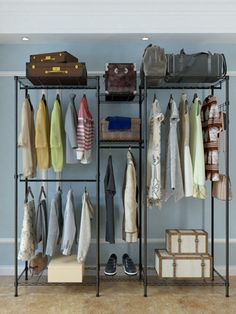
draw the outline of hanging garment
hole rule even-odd
[[[193,197],[201,199],[206,199],[205,174],[205,164],[204,157],[203,138],[201,120],[200,112],[201,110],[200,105],[201,105],[200,101],[198,97],[196,97],[193,102],[191,106],[190,113],[190,150],[193,168]]]
[[[94,122],[91,114],[89,110],[88,104],[85,94],[80,102],[80,106],[78,115],[77,136],[77,141],[78,145],[77,152],[77,159],[83,164],[87,164],[91,162],[91,157],[92,147],[94,132]]]
[[[51,116],[51,122],[50,139],[51,155],[52,165],[55,172],[61,172],[63,168],[64,164],[64,133],[62,120],[62,116],[61,105],[59,99],[55,99],[54,105]]]
[[[78,122],[77,114],[74,101],[76,96],[75,94],[71,94],[70,96],[70,100],[68,105],[65,117],[65,122],[66,142],[66,163],[69,164],[74,164],[78,162],[76,157],[77,139],[77,120]]]
[[[90,245],[91,237],[91,220],[93,217],[94,212],[89,196],[90,195],[86,192],[85,191],[82,197],[82,208],[81,215],[80,230],[79,237],[78,250],[77,259],[79,263],[81,263],[85,262],[88,251]]]
[[[45,199],[41,199],[41,197],[40,196],[36,216],[36,240],[38,245],[41,241],[42,243],[42,251],[43,255],[45,255],[47,243],[48,231],[47,212],[47,208],[46,201]]]
[[[55,254],[57,246],[58,245],[62,235],[63,226],[62,213],[62,206],[61,193],[59,190],[56,194],[56,196],[52,199],[50,212],[48,228],[48,234],[46,251],[46,255],[52,256]]]
[[[129,150],[127,154],[127,163],[125,171],[123,187],[123,205],[124,209],[123,224],[123,240],[127,242],[136,242],[138,238],[138,215],[137,211],[138,203],[137,205],[138,193],[136,173],[136,165],[134,157],[130,150]]]
[[[185,197],[189,197],[193,195],[193,171],[189,145],[190,132],[189,127],[190,129],[189,122],[189,110],[188,106],[187,95],[186,94],[182,94],[179,105],[179,114],[180,118],[179,127],[179,136],[180,158],[182,174],[182,175],[184,187],[184,191]]]
[[[147,177],[148,195],[147,199],[148,207],[161,207],[161,124],[164,119],[164,115],[161,112],[160,104],[156,98],[152,104],[149,121],[149,135],[148,146],[147,169]]]
[[[24,206],[24,213],[22,229],[21,233],[20,246],[18,254],[18,259],[23,261],[27,261],[31,259],[32,256],[34,256],[36,248],[36,241],[35,220],[35,206],[34,199],[30,201],[25,203]]]
[[[222,121],[217,102],[216,97],[210,95],[205,98],[201,110],[202,125],[204,145],[205,163],[205,175],[206,179],[213,181],[219,181],[219,135],[223,128]]]
[[[65,206],[64,219],[63,227],[62,242],[61,246],[62,254],[65,255],[69,255],[71,254],[71,250],[76,236],[76,232],[75,213],[74,198],[72,190],[70,189],[67,195],[66,208]]]
[[[38,168],[43,171],[47,171],[50,167],[51,166],[50,153],[50,124],[48,108],[45,98],[45,96],[43,96],[38,105],[38,109],[36,115],[36,122],[35,139],[35,143],[37,156]]]
[[[183,182],[180,163],[178,142],[177,135],[177,125],[179,121],[179,115],[177,107],[175,101],[171,98],[168,105],[165,117],[166,133],[165,133],[168,137],[166,141],[167,145],[166,151],[165,168],[165,174],[164,178],[165,182],[164,184],[165,194],[164,198],[166,202],[171,196],[174,196],[176,201],[180,200],[184,195],[183,186]]]
[[[104,179],[104,189],[105,193],[106,209],[106,229],[105,240],[110,243],[115,243],[115,236],[114,215],[114,195],[116,194],[116,190],[114,177],[112,161],[112,156],[108,156],[108,160],[106,172]]]
[[[36,171],[37,163],[35,145],[35,135],[34,114],[34,110],[29,98],[30,97],[26,97],[23,103],[22,111],[21,116],[21,129],[18,140],[18,146],[22,148],[23,173],[26,178],[32,178],[36,176]]]

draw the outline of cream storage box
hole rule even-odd
[[[208,254],[208,234],[206,231],[198,229],[167,229],[165,238],[166,240],[166,251],[172,254]]]
[[[79,283],[83,281],[84,268],[84,264],[79,264],[77,260],[77,256],[76,255],[72,255],[70,256],[60,256],[53,258],[50,262],[48,266],[48,282],[77,282]]]
[[[159,277],[162,278],[185,279],[204,279],[211,278],[212,271],[212,258],[209,254],[197,255],[190,255],[170,254],[165,250],[155,250],[155,268]]]

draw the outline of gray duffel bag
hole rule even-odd
[[[213,54],[209,52],[202,52],[194,54],[186,54],[183,48],[179,54],[167,54],[167,73],[165,79],[166,82],[179,83],[179,82],[188,83],[212,83],[217,81],[225,76],[227,72],[227,68],[226,61],[224,54],[215,53]]]

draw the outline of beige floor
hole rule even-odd
[[[47,286],[19,287],[19,297],[14,297],[13,279],[10,277],[0,277],[0,314],[10,313],[15,314],[26,313],[35,314],[33,313],[47,314],[54,313],[99,314],[133,314],[145,313],[165,314],[204,313],[202,314],[213,313],[218,314],[225,313],[236,314],[236,277],[231,279],[231,298],[224,298],[224,287],[157,287],[152,286],[148,288],[148,298],[143,298],[143,287],[141,283],[137,282],[103,282],[101,285],[101,296],[96,299],[93,286],[87,286],[83,287],[79,286]]]

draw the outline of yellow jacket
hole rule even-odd
[[[50,155],[50,125],[48,109],[47,104],[42,100],[41,100],[38,105],[38,110],[36,116],[36,127],[35,142],[37,157],[38,164],[38,168],[43,171],[46,171],[51,166]]]
[[[50,140],[52,166],[55,172],[61,172],[63,168],[64,164],[64,132],[63,128],[62,115],[61,106],[58,100],[56,99],[54,103],[54,105],[51,116]]]

